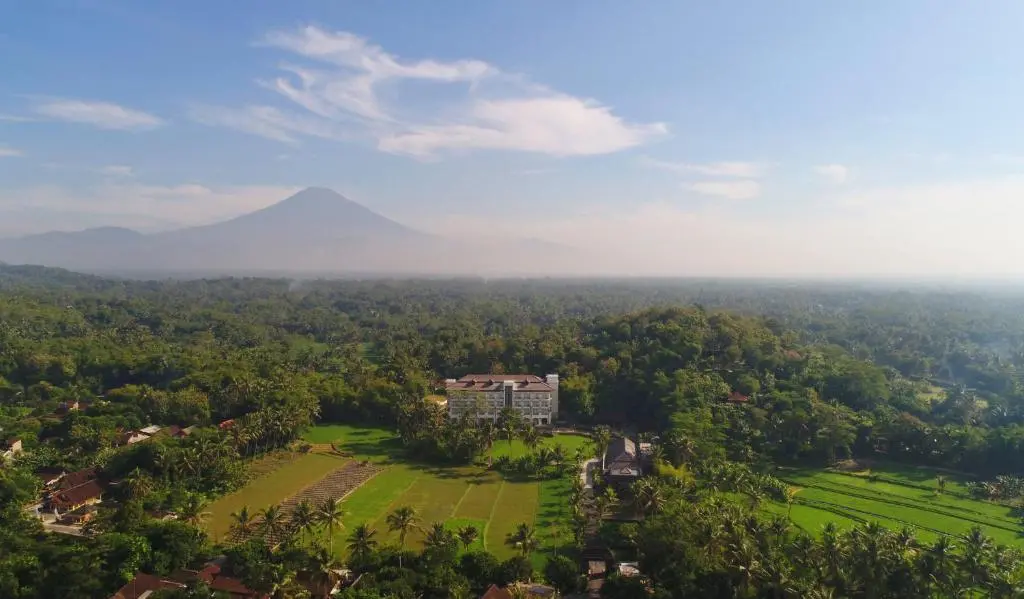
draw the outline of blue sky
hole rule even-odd
[[[1023,3],[1009,1],[976,3],[783,1],[779,2],[358,2],[343,0],[237,2],[84,0],[0,1],[0,235],[116,224],[148,230],[211,222],[270,204],[307,185],[324,185],[408,225],[446,234],[493,234],[495,226],[511,236],[548,237],[600,252],[613,268],[672,274],[899,274],[1018,275],[1024,271],[1017,225],[1024,217],[1024,96]]]

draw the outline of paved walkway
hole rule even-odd
[[[583,484],[583,488],[586,490],[592,491],[594,482],[594,473],[595,469],[599,468],[600,463],[600,459],[596,458],[592,458],[582,463],[580,475],[580,479]]]

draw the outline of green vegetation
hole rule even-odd
[[[412,506],[423,523],[442,522],[450,530],[469,525],[476,526],[481,535],[474,545],[502,558],[512,557],[516,551],[505,544],[505,538],[522,522],[546,531],[556,527],[563,533],[553,536],[541,536],[541,556],[563,549],[570,544],[568,504],[557,505],[558,498],[568,496],[569,481],[565,478],[536,481],[506,481],[499,473],[486,470],[485,458],[475,464],[460,466],[443,466],[413,463],[401,452],[395,435],[384,430],[343,425],[324,425],[311,428],[303,438],[312,443],[332,443],[353,455],[354,460],[368,459],[388,464],[387,468],[347,497],[344,503],[346,528],[365,523],[376,529],[382,542],[397,542],[398,534],[387,529],[386,516],[399,506]],[[581,435],[559,435],[543,439],[541,446],[550,448],[558,444],[573,452],[589,444],[589,438]],[[526,455],[528,448],[517,438],[511,445],[503,441],[495,445],[493,455],[515,457]],[[425,526],[410,532],[406,544],[411,547],[421,547],[426,534]],[[335,547],[344,547],[340,537],[349,533],[342,531],[335,540]]]
[[[207,507],[210,514],[207,524],[207,530],[214,541],[223,540],[229,528],[232,514],[244,507],[257,511],[279,503],[319,480],[328,473],[342,465],[345,460],[329,455],[307,454],[280,465],[272,471],[255,477],[241,488],[214,501]]]
[[[569,592],[580,586],[570,566],[584,543],[603,544],[637,558],[656,596],[855,597],[1019,596],[1024,580],[1019,523],[1009,508],[973,496],[1017,504],[1024,493],[1024,299],[1016,292],[939,292],[854,286],[700,281],[309,281],[297,286],[288,280],[118,281],[46,269],[0,266],[0,425],[5,441],[20,439],[25,450],[0,472],[0,596],[22,599],[62,596],[104,599],[139,571],[160,575],[226,553],[226,570],[265,593],[282,595],[301,572],[328,582],[339,554],[361,578],[359,599],[463,596],[480,593],[490,584],[549,577]],[[608,445],[614,428],[654,441],[654,474],[631,488],[598,482],[595,492],[583,492],[574,478],[575,460],[597,453],[583,436],[548,438],[538,449],[504,435],[528,432],[506,412],[494,428],[452,419],[428,396],[441,392],[437,381],[471,372],[558,373],[562,419],[595,428],[596,447]],[[48,536],[22,506],[41,497],[34,469],[56,467],[70,472],[93,467],[106,496],[85,537]],[[368,481],[337,505],[338,497],[321,497],[293,522],[286,499],[317,480],[336,463],[364,469],[351,481]],[[647,596],[642,582],[611,578],[608,597]],[[826,469],[858,461],[886,463],[870,472],[843,474]],[[163,426],[166,433],[128,445],[149,424]],[[606,518],[639,513],[637,523],[609,525]],[[333,441],[350,458],[324,457]],[[799,488],[791,502],[785,479]],[[457,532],[474,527],[464,545]],[[302,456],[303,442],[318,446]]]
[[[948,482],[947,492],[937,494],[935,474],[924,480],[903,468],[885,469],[875,467],[868,473],[845,473],[805,470],[781,473],[781,479],[799,488],[791,516],[794,524],[813,534],[819,534],[826,523],[833,522],[842,530],[851,530],[856,523],[876,522],[893,529],[911,527],[922,542],[933,543],[942,535],[966,536],[975,525],[997,542],[1009,545],[1024,546],[1021,534],[1024,530],[1013,508],[959,494],[965,487]],[[776,503],[765,507],[772,512],[785,515],[787,507]],[[951,487],[961,487],[955,492]]]

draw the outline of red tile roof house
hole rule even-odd
[[[143,573],[137,574],[135,578],[115,594],[111,599],[145,599],[147,591],[151,592],[160,589],[186,588],[189,584],[200,581],[204,583],[213,591],[225,595],[231,599],[268,599],[267,595],[252,590],[245,586],[240,580],[220,574],[220,567],[213,563],[209,563],[200,570],[191,570],[185,569],[177,571],[167,578],[162,578]]]
[[[151,594],[155,591],[165,589],[182,589],[186,586],[181,583],[169,580],[162,579],[156,576],[143,573],[138,573],[133,580],[128,583],[112,596],[111,599],[143,599]]]
[[[57,515],[74,510],[83,506],[94,504],[99,502],[105,490],[103,485],[98,479],[98,474],[94,468],[88,469],[68,474],[60,481],[57,488],[51,492],[44,502],[44,507]]]

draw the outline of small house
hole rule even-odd
[[[635,443],[630,439],[623,437],[618,437],[611,442],[606,453],[604,462],[605,468],[604,477],[607,482],[615,486],[628,486],[638,479],[642,474],[640,459]]]

